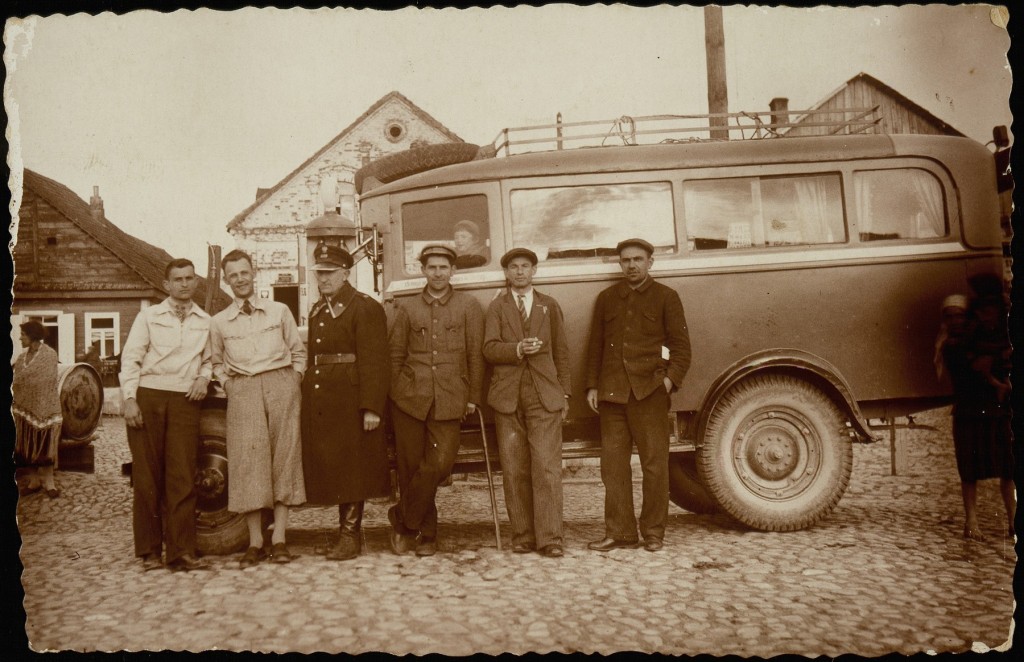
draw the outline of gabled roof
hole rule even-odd
[[[268,188],[258,188],[256,200],[236,216],[226,225],[229,232],[239,225],[248,215],[266,199],[277,191],[325,153],[337,143],[343,139],[366,119],[391,100],[398,100],[409,107],[423,122],[441,133],[452,142],[464,142],[464,140],[435,119],[429,114],[402,94],[396,91],[392,91],[380,98],[355,120],[346,127],[343,131],[272,187]]]
[[[108,250],[140,276],[143,281],[154,289],[166,295],[166,291],[163,286],[165,265],[174,258],[164,250],[126,233],[104,217],[97,219],[92,215],[90,205],[64,185],[26,168],[24,172],[23,187],[37,194],[70,221]],[[229,296],[217,287],[213,306],[218,312],[230,303]],[[194,299],[200,303],[205,300],[206,279],[199,277],[199,285]]]
[[[901,104],[935,124],[941,129],[953,135],[964,137],[965,135],[921,106],[911,100],[893,88],[874,77],[864,72],[860,72],[835,89],[807,110],[818,110],[838,94],[846,87],[859,80],[872,84],[898,100]],[[802,120],[806,115],[799,117],[795,122]]]

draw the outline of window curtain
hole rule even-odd
[[[920,210],[924,217],[927,230],[931,232],[930,236],[939,237],[945,234],[943,207],[939,188],[933,176],[922,170],[907,170],[906,174],[909,178],[911,187],[920,206]],[[921,236],[919,229],[915,228],[919,236]]]
[[[801,177],[793,180],[795,185],[798,205],[798,212],[801,222],[802,243],[830,243],[834,241],[832,230],[828,222],[827,199],[827,192],[824,181],[818,177]]]
[[[867,233],[871,233],[874,226],[873,217],[873,213],[871,207],[871,187],[869,181],[869,173],[855,173],[854,180],[854,188],[856,203],[858,214],[858,229],[862,236]]]

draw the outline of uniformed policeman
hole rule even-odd
[[[455,271],[456,252],[444,245],[427,245],[420,254],[421,269],[428,282],[421,294],[403,301],[398,308],[389,338],[390,344],[392,417],[396,439],[400,501],[388,511],[392,529],[390,540],[393,552],[401,554],[415,549],[419,557],[436,554],[437,514],[435,499],[437,486],[450,472],[457,454],[461,419],[474,413],[481,400],[484,367],[482,353],[483,317],[480,304],[469,295],[455,291],[448,282]]]
[[[390,495],[390,488],[384,432],[381,422],[388,392],[389,380],[386,318],[382,306],[370,297],[355,290],[347,281],[353,264],[352,256],[342,248],[320,243],[314,252],[316,278],[321,297],[309,314],[308,363],[302,389],[303,464],[308,504],[339,505],[340,536],[336,545],[316,548],[330,560],[354,559],[362,551],[361,526],[365,499]]]

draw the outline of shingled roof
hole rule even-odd
[[[464,142],[464,140],[438,121],[412,101],[397,91],[392,91],[382,97],[351,123],[339,134],[320,149],[271,188],[258,188],[256,200],[232,219],[226,226],[229,232],[239,225],[254,210],[265,200],[281,188],[345,137],[371,115],[391,100],[396,99],[407,105],[428,125],[441,133],[452,142]]]
[[[166,291],[163,286],[165,265],[174,258],[164,250],[126,233],[104,217],[97,218],[93,216],[89,204],[64,185],[29,169],[25,169],[23,187],[37,194],[65,217],[107,249],[139,275],[142,280],[156,290],[166,295]],[[215,313],[230,304],[230,297],[217,287],[213,305]],[[206,288],[206,279],[200,277],[195,297],[196,302],[205,302]]]

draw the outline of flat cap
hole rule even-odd
[[[538,257],[532,250],[521,247],[517,247],[510,250],[501,257],[500,262],[502,268],[507,268],[509,263],[514,259],[518,257],[526,257],[535,267],[538,263]]]
[[[626,248],[632,246],[638,247],[646,251],[650,257],[654,252],[654,248],[650,242],[640,238],[629,238],[618,243],[616,247],[616,252],[621,253]]]
[[[437,256],[446,258],[452,264],[454,264],[457,256],[454,250],[442,244],[430,244],[423,248],[419,256],[419,260],[422,264],[426,264],[427,259],[432,256]]]
[[[340,247],[331,245],[324,243],[319,243],[314,250],[314,257],[315,263],[311,270],[318,271],[329,271],[341,268],[351,269],[353,265],[353,259],[350,253],[346,250]]]

